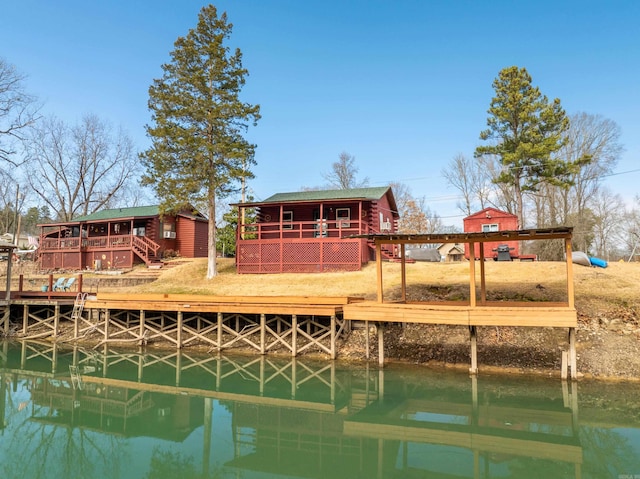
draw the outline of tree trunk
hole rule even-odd
[[[524,215],[523,194],[521,189],[520,180],[518,177],[514,183],[514,192],[516,203],[516,212],[518,223],[517,229],[524,229]]]
[[[209,217],[208,226],[208,256],[207,279],[211,279],[217,275],[216,260],[216,199],[215,195],[212,191],[209,195],[208,204],[208,213]]]

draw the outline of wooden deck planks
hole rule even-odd
[[[469,326],[564,327],[577,327],[577,313],[575,309],[557,304],[551,305],[547,303],[510,303],[498,306],[494,303],[486,306],[473,306],[463,303],[458,305],[438,303],[382,303],[366,301],[344,305],[343,309],[344,319],[352,320],[388,322],[409,322],[427,324],[460,325]]]

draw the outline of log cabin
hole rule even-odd
[[[239,225],[237,229],[236,262],[237,273],[298,273],[360,270],[362,265],[375,258],[375,246],[365,239],[351,236],[381,233],[396,233],[399,216],[391,187],[374,187],[350,189],[306,191],[276,194],[260,202],[234,204],[239,210]],[[386,259],[398,258],[395,251],[382,250]]]
[[[160,215],[159,206],[143,206],[102,210],[70,221],[42,224],[38,252],[39,267],[44,270],[61,269],[72,270],[95,269],[115,269],[130,268],[137,264],[145,264],[150,267],[161,267],[163,255],[174,254],[189,258],[206,257],[208,240],[207,219],[192,208],[187,208],[177,213]]]

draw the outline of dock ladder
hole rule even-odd
[[[72,385],[74,389],[82,390],[82,379],[80,375],[78,367],[74,365],[69,365],[69,369],[71,378]]]
[[[73,309],[71,316],[71,321],[76,322],[81,318],[84,307],[88,293],[84,292],[79,292],[76,296]]]

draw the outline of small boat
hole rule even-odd
[[[606,268],[608,264],[606,260],[600,259],[601,258],[590,257],[589,259],[591,265],[597,267]]]
[[[576,251],[572,252],[572,261],[573,263],[585,266],[591,266],[591,262],[589,257],[586,253],[579,251]]]

